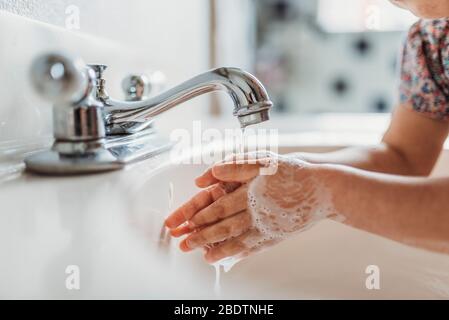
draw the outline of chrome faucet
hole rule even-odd
[[[218,68],[199,75],[171,89],[151,98],[147,98],[150,84],[146,76],[134,75],[126,78],[122,84],[127,98],[123,101],[113,99],[108,95],[104,77],[105,65],[86,65],[80,59],[76,59],[60,54],[47,54],[36,58],[31,67],[31,78],[33,86],[40,95],[53,103],[53,128],[55,141],[51,150],[33,155],[25,160],[27,169],[38,173],[55,174],[70,174],[105,171],[123,168],[125,164],[147,158],[170,148],[174,143],[159,136],[152,127],[153,120],[158,115],[180,104],[200,95],[219,90],[227,92],[234,104],[233,114],[238,118],[241,128],[269,120],[269,111],[272,104],[264,87],[253,75],[236,68]]]

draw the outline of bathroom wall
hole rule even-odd
[[[390,112],[397,102],[397,67],[400,48],[404,41],[407,28],[417,19],[412,15],[395,7],[386,1],[328,0],[259,0],[257,4],[257,54],[256,58],[257,74],[269,90],[278,110],[290,113],[315,113]],[[352,1],[358,5],[348,6]]]
[[[34,0],[0,0],[0,161],[48,143],[51,136],[51,105],[36,96],[30,85],[28,71],[33,57],[42,52],[58,50],[82,57],[87,62],[106,63],[109,67],[105,76],[108,82],[109,94],[121,97],[120,80],[130,72],[149,72],[160,69],[167,77],[167,86],[173,85],[208,68],[208,0],[185,1],[169,0],[135,0],[131,1],[111,0],[57,0],[38,1]],[[184,106],[174,113],[170,112],[159,121],[162,127],[168,123],[167,129],[178,126],[179,120],[186,122],[207,113],[208,98],[200,98],[188,106]]]
[[[175,77],[184,77],[203,69],[207,64],[207,51],[208,19],[207,14],[208,0],[185,1],[169,0],[160,1],[156,0],[135,0],[131,1],[113,0],[14,0],[0,0],[0,10],[4,10],[9,12],[81,33],[111,40],[123,45],[133,47],[141,51],[148,64],[152,64],[154,68],[160,68],[169,75],[172,82],[176,81]],[[74,26],[72,17],[78,13],[79,17],[79,29]],[[182,56],[175,54],[182,51]],[[175,57],[178,63],[173,63]]]
[[[256,27],[255,2],[251,0],[216,0],[217,36],[218,40],[216,44],[217,48],[217,59],[218,65],[236,66],[254,73],[255,61],[254,49],[256,45]]]

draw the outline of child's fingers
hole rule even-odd
[[[207,245],[224,241],[224,240],[236,237],[247,231],[251,227],[252,223],[251,215],[246,211],[242,212],[237,214],[219,222],[213,225],[203,228],[203,229],[193,233],[186,238],[186,239],[182,241],[186,244],[181,246],[190,248],[188,249],[193,249]]]
[[[184,252],[187,252],[192,251],[188,246],[186,242],[185,241],[181,241],[179,245],[180,250]]]
[[[200,176],[196,178],[195,182],[198,187],[203,188],[210,186],[219,182],[212,172],[212,167],[210,167]],[[214,164],[214,166],[218,164],[218,163],[231,162],[236,160],[238,156],[236,154],[232,154],[228,156],[225,159]]]
[[[246,238],[256,235],[257,231],[253,229],[247,231],[241,235],[235,238],[228,240],[217,246],[212,247],[206,251],[205,256],[206,261],[210,263],[214,263],[223,259],[229,257],[235,256],[244,252],[249,249],[248,248],[244,241]]]
[[[260,169],[268,167],[272,162],[272,160],[268,158],[262,158],[260,159],[248,159],[238,160],[230,162],[218,163],[212,167],[212,175],[218,180],[226,182],[245,182],[254,178],[260,174]]]
[[[196,178],[195,182],[198,187],[204,188],[211,185],[215,184],[219,181],[236,182],[243,182],[249,180],[254,177],[258,175],[256,168],[265,167],[270,164],[271,158],[265,154],[258,159],[256,153],[255,155],[245,153],[247,154],[232,154],[227,157],[222,161],[218,162],[208,169],[200,176]],[[222,173],[225,175],[221,176],[221,169],[225,170],[228,169],[230,164],[236,164],[232,169],[237,170],[243,170],[245,175],[248,172],[244,169],[250,169],[251,170],[254,166],[254,174],[249,173],[249,177],[243,178],[239,177],[239,172],[233,174],[231,178],[227,177],[228,172]],[[241,166],[236,165],[242,165],[245,167],[241,169]],[[220,168],[223,164],[225,168]]]
[[[199,211],[205,208],[215,201],[228,193],[230,193],[237,189],[241,185],[238,183],[219,183],[201,191],[197,194],[190,200],[184,204],[167,217],[165,224],[168,228],[172,229],[177,227],[191,218]],[[174,231],[175,235],[179,232],[187,232],[186,227],[181,230]]]
[[[189,220],[189,225],[191,229],[217,222],[218,221],[224,219],[244,210],[246,210],[247,206],[247,187],[244,185],[239,188],[233,192],[226,195],[222,197],[197,213]]]
[[[212,172],[212,168],[209,168],[200,176],[195,179],[195,184],[200,188],[204,188],[214,184],[218,183],[218,180],[213,176]]]
[[[201,191],[167,217],[165,221],[165,225],[169,228],[172,229],[177,227],[191,218],[199,211],[206,207],[212,203],[221,196],[224,195],[224,191],[217,185]]]
[[[209,190],[203,190],[197,194],[187,202],[177,209],[171,214],[166,218],[165,223],[166,226],[171,229],[176,227],[180,225],[189,219],[197,212],[203,208],[207,207],[213,201],[211,194]]]
[[[217,197],[213,200],[215,201],[219,199],[220,197],[233,192],[239,188],[242,184],[243,183],[235,182],[219,182],[218,185],[219,190],[220,188],[221,193],[216,192],[215,194],[214,192],[214,196],[217,195]]]
[[[183,224],[173,229],[170,229],[170,233],[172,236],[177,238],[189,233],[193,231],[192,230],[187,224]]]

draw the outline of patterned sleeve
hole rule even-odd
[[[449,67],[448,44],[448,21],[443,21],[435,20],[433,21],[420,21],[413,25],[409,33],[402,53],[401,62],[400,100],[401,104],[434,119],[443,120],[449,120],[449,83],[445,68]]]

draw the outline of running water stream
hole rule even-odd
[[[232,268],[239,260],[238,258],[230,257],[219,261],[213,264],[213,265],[215,269],[215,275],[214,292],[216,296],[220,296],[221,292],[221,270],[223,267],[223,271],[227,273],[228,272],[232,269]]]
[[[221,268],[225,272],[229,272],[232,268],[232,267],[240,260],[234,257],[228,257],[213,264],[215,271],[215,275],[214,292],[216,296],[220,296],[221,290]],[[240,136],[236,141],[235,153],[240,154],[245,153],[246,147],[246,140],[247,140],[245,128],[241,128],[241,132]]]

